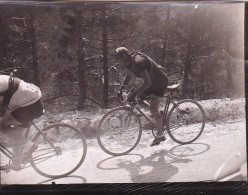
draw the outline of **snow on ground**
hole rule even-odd
[[[197,139],[195,143],[187,145],[179,145],[172,140],[167,136],[167,140],[158,146],[152,147],[149,146],[153,138],[151,130],[144,130],[140,141],[138,145],[129,155],[113,157],[105,153],[99,146],[95,137],[88,132],[87,137],[87,143],[88,149],[86,158],[80,168],[70,176],[58,179],[49,179],[38,174],[30,167],[17,172],[1,173],[1,184],[44,184],[53,182],[60,183],[124,183],[136,182],[140,183],[147,182],[179,182],[202,181],[212,181],[216,172],[226,158],[238,151],[243,151],[242,156],[246,156],[245,147],[246,149],[246,130],[244,110],[244,100],[237,100],[231,101],[226,99],[224,100],[209,100],[201,103],[204,108],[208,120],[202,135]],[[76,126],[82,118],[87,122],[79,123],[85,126],[80,128],[82,130],[89,128],[94,129],[97,122],[106,111],[100,111],[94,118],[89,114],[85,116],[80,112],[64,113],[56,117],[61,119],[64,115],[63,121]],[[66,166],[70,166],[69,162],[74,159],[68,157],[65,161]],[[55,169],[63,169],[64,163],[60,166],[52,167]],[[39,123],[39,125],[45,122],[45,115]],[[214,106],[215,112],[210,111]],[[76,155],[75,149],[72,154]],[[211,113],[216,115],[211,117]],[[220,113],[217,116],[216,112]]]

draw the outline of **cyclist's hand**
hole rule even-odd
[[[123,91],[121,90],[117,92],[117,97],[119,100],[123,100],[123,95],[122,97]]]
[[[127,99],[128,102],[135,102],[135,98],[136,94],[134,93],[132,93],[132,95],[131,93]]]

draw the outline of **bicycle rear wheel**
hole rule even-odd
[[[55,178],[64,177],[74,172],[80,167],[84,160],[86,155],[87,147],[85,138],[79,130],[72,126],[67,124],[58,123],[50,125],[42,129],[42,135],[40,132],[36,134],[32,141],[38,145],[38,149],[32,153],[32,157],[30,162],[35,171],[41,175],[50,178]]]
[[[178,103],[173,106],[168,115],[167,122],[167,129],[168,133],[172,140],[180,144],[188,144],[194,142],[202,133],[205,126],[205,114],[203,109],[199,103],[193,100],[187,99],[185,100],[179,101]]]
[[[104,115],[100,121],[98,126],[97,133],[97,138],[99,145],[102,149],[104,151],[108,154],[115,156],[128,154],[131,151],[136,147],[140,140],[142,132],[142,129],[140,120],[135,113],[130,111],[129,107],[119,107],[111,110]]]

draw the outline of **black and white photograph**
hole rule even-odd
[[[128,2],[52,1],[11,1],[0,1],[0,171],[0,185],[27,184],[70,184],[125,183],[247,181],[246,121],[245,104],[245,25],[245,2],[186,2]]]

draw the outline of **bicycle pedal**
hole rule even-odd
[[[22,169],[21,166],[10,166],[10,169],[16,171],[20,171]]]

